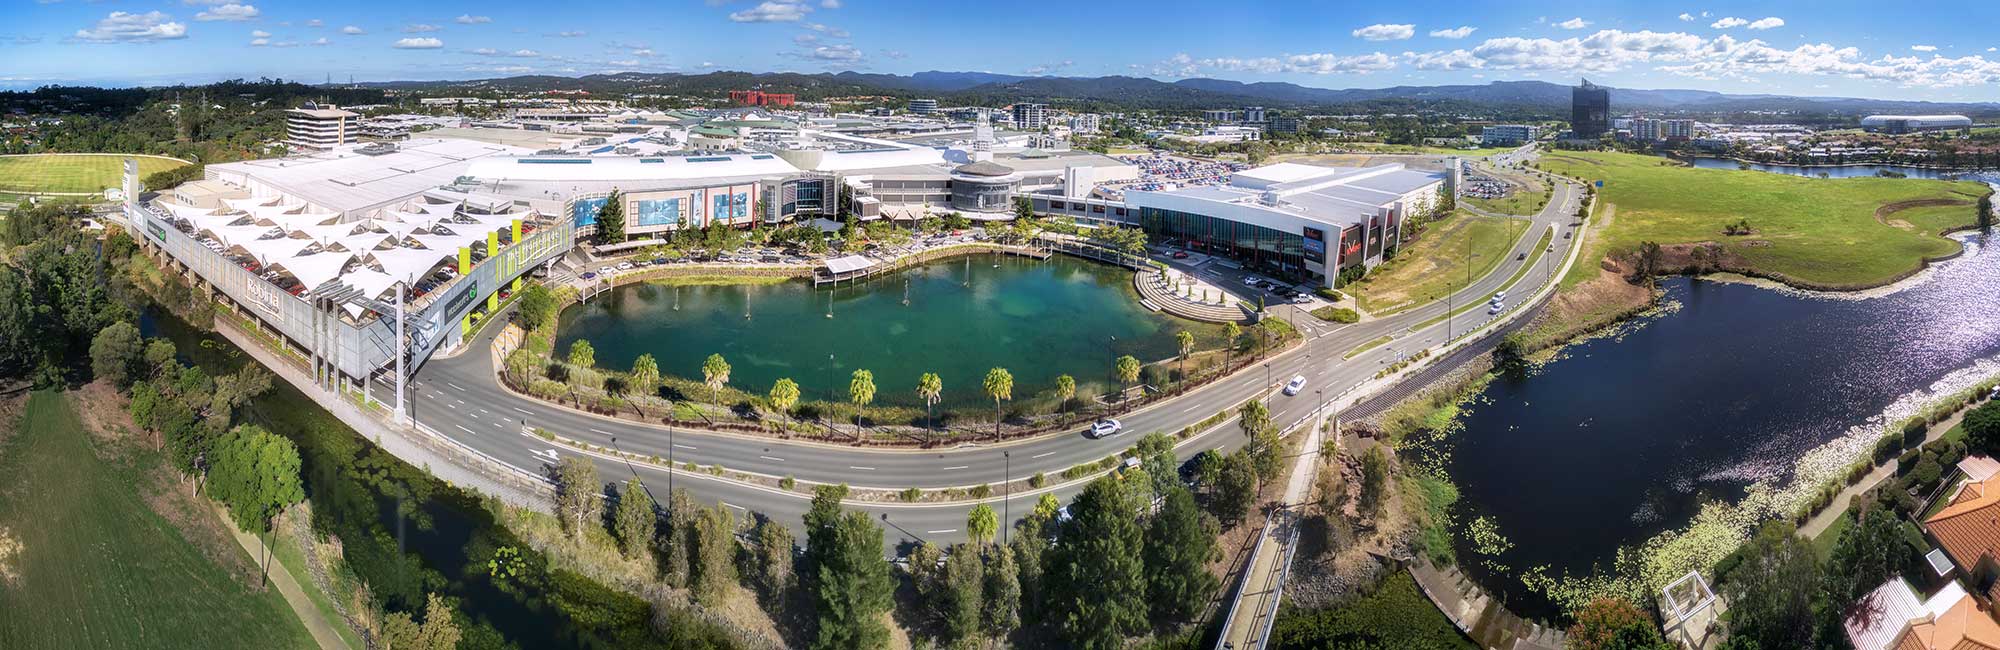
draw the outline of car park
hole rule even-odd
[[[1289,396],[1298,394],[1304,387],[1306,383],[1306,378],[1302,375],[1295,375],[1285,386],[1283,390],[1284,394]]]
[[[1117,435],[1122,431],[1122,423],[1115,419],[1109,418],[1105,418],[1096,421],[1091,425],[1090,430],[1092,437],[1101,439]]]

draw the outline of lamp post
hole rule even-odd
[[[1003,546],[1008,543],[1009,535],[1009,529],[1012,523],[1011,514],[1011,452],[1003,449],[1003,481],[1005,493],[1003,500],[1004,519],[1002,522]]]
[[[1266,389],[1265,393],[1269,393],[1272,387],[1271,370],[1271,366],[1269,361],[1265,361],[1262,365],[1266,371],[1267,381]]]

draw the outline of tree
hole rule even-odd
[[[1020,569],[1017,565],[1013,548],[1008,546],[994,545],[985,547],[983,562],[985,573],[983,586],[985,606],[983,625],[985,635],[996,638],[1006,636],[1020,625],[1021,591]]]
[[[114,323],[98,332],[92,341],[89,352],[91,358],[93,374],[99,379],[105,380],[121,390],[129,387],[133,379],[139,374],[144,350],[144,342],[137,327],[128,322],[121,321]]]
[[[1010,372],[1004,368],[995,367],[989,370],[983,381],[983,388],[985,392],[995,403],[996,409],[995,432],[995,440],[1000,439],[1000,427],[1002,418],[1001,409],[1002,401],[1011,400],[1011,393],[1013,386],[1013,378]]]
[[[652,548],[657,528],[657,518],[653,500],[637,478],[626,480],[619,494],[619,499],[614,515],[615,534],[627,558],[636,559]]]
[[[928,372],[921,375],[918,382],[917,393],[926,405],[927,412],[926,427],[927,434],[934,429],[933,410],[935,405],[941,400],[942,386],[941,378],[935,373]]]
[[[853,372],[849,388],[850,401],[856,406],[856,438],[860,439],[864,408],[873,400],[876,390],[871,370],[858,369]]]
[[[567,356],[567,363],[576,369],[587,370],[594,368],[595,364],[594,348],[588,340],[578,339],[572,343]]]
[[[1238,345],[1242,335],[1242,328],[1236,323],[1232,321],[1225,324],[1224,328],[1225,340],[1225,373],[1229,371],[1234,351]]]
[[[547,286],[537,282],[529,284],[522,289],[515,302],[516,306],[515,315],[518,323],[526,330],[535,331],[545,330],[554,324],[558,313],[557,301],[553,292]]]
[[[719,389],[727,384],[730,376],[731,368],[723,356],[718,353],[708,356],[702,366],[702,371],[705,385],[711,389],[711,402],[719,401]]]
[[[810,589],[814,612],[818,614],[816,634],[811,646],[815,650],[842,650],[852,648],[878,648],[887,644],[888,632],[881,617],[892,605],[893,584],[884,555],[882,531],[869,516],[861,512],[838,513],[808,533],[813,578]]]
[[[968,538],[975,544],[984,544],[992,541],[998,529],[999,523],[998,517],[992,508],[986,504],[982,503],[973,507],[968,514],[967,526]]]
[[[1024,196],[1016,197],[1014,208],[1014,213],[1017,220],[1030,220],[1034,218],[1034,210],[1033,205],[1030,199]]]
[[[937,602],[940,607],[947,640],[955,645],[965,644],[979,636],[982,630],[984,608],[983,591],[985,576],[981,552],[976,544],[958,544],[953,546],[945,559],[938,592],[941,597]]]
[[[1528,337],[1525,332],[1517,331],[1507,335],[1496,345],[1492,354],[1496,366],[1501,372],[1512,375],[1518,375],[1527,368],[1527,355]]]
[[[604,485],[599,478],[596,466],[591,462],[579,456],[564,456],[554,469],[555,495],[554,510],[564,528],[577,539],[582,539],[587,526],[594,524],[601,515],[601,504],[598,499]]]
[[[1240,430],[1246,438],[1255,439],[1257,435],[1261,433],[1271,426],[1270,412],[1267,406],[1260,400],[1252,399],[1242,404],[1239,408],[1238,418]]]
[[[600,240],[611,243],[621,242],[625,240],[626,234],[623,204],[623,198],[620,192],[614,188],[597,214],[596,221]]]
[[[1639,248],[1634,273],[1635,280],[1642,281],[1650,280],[1658,274],[1662,260],[1662,249],[1657,243],[1650,241],[1641,241]]]
[[[232,430],[216,443],[208,479],[210,494],[227,505],[234,520],[242,529],[259,533],[269,531],[269,521],[285,507],[303,500],[304,495],[299,473],[300,461],[297,450],[291,441],[271,433],[256,425],[244,425]]]
[[[1063,411],[1063,420],[1067,421],[1067,403],[1075,396],[1076,386],[1074,378],[1068,374],[1061,374],[1055,380],[1055,390]]]
[[[1387,456],[1379,445],[1374,445],[1364,452],[1361,465],[1362,483],[1359,497],[1361,509],[1364,513],[1373,514],[1379,511],[1386,499],[1386,484],[1390,469]]]
[[[2000,400],[1991,400],[1968,412],[1965,416],[1962,424],[1967,436],[1969,446],[1984,453],[2000,452]]]
[[[1174,449],[1176,440],[1172,435],[1156,431],[1144,435],[1132,448],[1133,457],[1140,460],[1141,466],[1150,478],[1150,494],[1154,496],[1163,496],[1179,483],[1176,473],[1176,459]]]
[[[1090,650],[1109,650],[1123,647],[1125,637],[1143,628],[1147,609],[1141,534],[1135,506],[1122,481],[1106,477],[1089,483],[1070,505],[1071,518],[1062,525],[1059,536],[1061,543],[1052,547],[1046,576],[1049,602],[1054,604],[1050,613],[1061,617],[1055,621],[1056,631],[1068,647]]]
[[[407,612],[390,613],[383,622],[382,645],[389,650],[454,650],[458,646],[462,633],[455,621],[451,606],[438,593],[427,594],[424,619],[421,624],[415,623]]]
[[[1193,351],[1195,346],[1195,338],[1190,332],[1183,330],[1177,333],[1176,338],[1178,345],[1178,355],[1180,366],[1181,382],[1185,383],[1188,379],[1186,372],[1185,364]]]
[[[1740,643],[1754,642],[1760,648],[1794,648],[1817,647],[1819,616],[1823,606],[1820,589],[1822,578],[1816,550],[1806,541],[1796,536],[1791,526],[1781,521],[1769,523],[1732,556],[1738,560],[1725,570],[1718,569],[1719,593],[1730,605],[1727,615],[1731,639]]]
[[[736,546],[734,538],[735,521],[728,509],[719,505],[702,509],[696,514],[690,564],[691,568],[690,586],[697,600],[705,604],[719,603],[729,587],[737,581],[734,561]]]
[[[800,396],[800,391],[796,382],[789,378],[781,378],[775,382],[769,393],[769,400],[773,408],[779,412],[789,416],[791,409],[797,402]]]
[[[1184,487],[1176,486],[1166,492],[1160,511],[1149,521],[1145,542],[1144,563],[1148,580],[1147,600],[1156,619],[1171,621],[1187,620],[1198,612],[1219,586],[1218,580],[1206,570],[1206,565],[1216,554],[1217,525],[1198,510],[1191,492]]]
[[[630,389],[641,395],[650,396],[657,394],[661,379],[657,363],[651,353],[644,353],[635,359],[630,375]]]
[[[755,527],[753,535],[753,584],[768,604],[783,602],[783,594],[791,588],[794,577],[793,556],[795,544],[792,533],[783,525],[768,518],[762,518]]]
[[[1644,610],[1621,597],[1602,597],[1592,601],[1575,612],[1575,623],[1568,632],[1568,647],[1578,650],[1669,650],[1673,647],[1662,638],[1658,626]]]
[[[1982,231],[1991,229],[1995,218],[1991,192],[1978,198],[1976,209],[1976,224]]]
[[[1240,449],[1224,457],[1213,502],[1218,520],[1231,523],[1242,520],[1248,514],[1256,496],[1256,475],[1253,463],[1246,451]]]
[[[1140,362],[1134,357],[1130,355],[1122,355],[1115,360],[1114,369],[1116,377],[1128,391],[1133,382],[1137,381],[1141,368]]]
[[[1856,517],[1856,522],[1841,533],[1828,557],[1828,564],[1825,573],[1826,591],[1834,608],[1844,611],[1883,583],[1901,574],[1922,550],[1911,548],[1901,535],[1899,518],[1890,509],[1863,505]]]

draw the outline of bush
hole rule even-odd
[[[1876,444],[1871,455],[1872,463],[1881,464],[1895,458],[1902,449],[1902,439],[1896,436],[1884,436]]]
[[[1028,479],[1028,484],[1034,488],[1040,488],[1044,486],[1046,482],[1046,478],[1044,474],[1039,471]]]
[[[1358,313],[1352,309],[1327,306],[1312,310],[1311,313],[1322,320],[1339,323],[1353,323],[1358,322]]]
[[[922,498],[923,492],[920,488],[911,487],[904,490],[899,494],[899,498],[905,502],[915,502]]]
[[[1920,450],[1912,449],[1899,456],[1897,460],[1898,465],[1897,470],[1898,475],[1906,475],[1912,471],[1920,458]]]
[[[1909,478],[1913,485],[1922,488],[1921,492],[1930,490],[1942,476],[1942,467],[1935,459],[1927,455],[1917,463],[1916,468],[1910,473]]]
[[[1916,447],[1924,442],[1928,428],[1927,423],[1920,419],[1906,423],[1902,432],[1902,445],[1906,448]]]
[[[987,484],[982,484],[973,487],[967,490],[968,496],[975,499],[983,499],[989,497],[992,492],[991,486]]]
[[[199,164],[193,164],[153,173],[141,178],[145,191],[156,192],[171,188],[182,183],[204,177],[204,166]]]
[[[1314,290],[1315,294],[1328,300],[1337,301],[1344,299],[1344,295],[1340,292],[1326,287],[1319,287]]]
[[[791,476],[785,476],[779,482],[779,486],[780,488],[788,491],[793,489],[796,483],[795,479]]]

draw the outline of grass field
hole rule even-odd
[[[1468,284],[1467,267],[1471,268],[1470,277],[1475,280],[1491,271],[1513,246],[1509,233],[1511,224],[1515,238],[1527,230],[1526,223],[1459,212],[1443,221],[1431,224],[1427,232],[1369,275],[1344,289],[1355,296],[1363,309],[1376,316],[1390,314],[1435,300]]]
[[[0,530],[20,546],[0,576],[0,648],[312,648],[314,643],[275,590],[256,594],[184,538],[180,530],[149,508],[140,493],[146,482],[136,464],[159,462],[156,457],[126,461],[100,459],[67,397],[59,393],[43,392],[32,395],[11,437],[0,450]],[[241,555],[241,548],[227,544],[228,551]]]
[[[123,156],[94,155],[40,154],[19,156],[0,156],[0,192],[27,193],[82,193],[97,192],[120,185]],[[138,157],[140,177],[181,166],[186,163],[160,158]]]
[[[1374,592],[1349,603],[1310,611],[1287,607],[1281,610],[1271,632],[1270,647],[1281,650],[1309,648],[1391,648],[1415,650],[1475,650],[1478,646],[1464,636],[1446,616],[1424,596],[1407,572],[1398,571],[1385,579]]]
[[[1599,200],[1616,206],[1615,216],[1593,240],[1583,259],[1592,262],[1610,253],[1635,250],[1643,240],[1664,244],[1715,242],[1722,244],[1729,255],[1756,269],[1819,287],[1857,287],[1878,285],[1917,268],[1924,259],[1956,252],[1959,244],[1936,234],[1945,226],[1972,223],[1974,201],[1989,190],[1980,182],[1874,178],[1818,179],[1750,171],[1698,169],[1678,166],[1661,158],[1630,154],[1591,152],[1553,152],[1542,157],[1541,167],[1564,175],[1605,182]],[[1596,276],[1597,264],[1581,263],[1565,279],[1566,286]],[[1922,205],[1876,217],[1878,209],[1912,201],[1944,202],[1950,205]],[[1724,226],[1746,219],[1754,232],[1746,236],[1726,236]]]
[[[1511,151],[1517,147],[1482,147],[1471,149],[1426,146],[1398,145],[1379,143],[1339,143],[1338,147],[1346,150],[1393,154],[1454,155],[1470,157],[1482,157]]]

